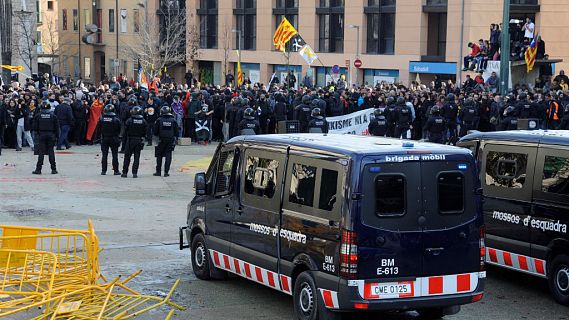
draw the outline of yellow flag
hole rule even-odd
[[[24,70],[23,66],[19,65],[21,66],[2,65],[0,65],[1,68],[3,68],[13,71],[18,71],[16,72],[22,71]]]
[[[237,88],[241,87],[244,81],[243,74],[241,70],[240,55],[239,51],[237,51],[238,58],[237,67]]]
[[[273,43],[276,49],[280,51],[284,52],[286,43],[295,35],[299,32],[295,29],[285,17],[282,21],[276,31],[273,38]]]

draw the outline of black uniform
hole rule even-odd
[[[442,111],[442,115],[445,119],[447,127],[448,133],[448,138],[450,143],[454,144],[457,137],[457,125],[456,121],[458,113],[458,108],[454,101],[450,102],[446,102],[443,106]]]
[[[396,119],[395,121],[396,113],[396,108],[394,104],[390,104],[386,107],[385,111],[385,115],[387,123],[387,136],[390,137],[395,137]]]
[[[255,119],[251,119],[243,118],[240,122],[238,127],[239,131],[240,132],[245,129],[253,129],[256,135],[260,133],[260,126],[259,122]]]
[[[38,139],[37,143],[38,149],[38,158],[36,166],[36,171],[33,172],[37,174],[41,173],[44,160],[44,155],[48,155],[51,168],[53,174],[57,173],[56,166],[54,148],[60,133],[60,129],[58,120],[54,113],[47,109],[43,109],[34,119],[33,128],[37,133]]]
[[[444,143],[444,134],[446,130],[446,123],[445,118],[439,115],[432,115],[427,121],[424,128],[428,133],[428,141],[430,142],[442,144]]]
[[[518,120],[516,116],[510,115],[504,118],[500,124],[498,130],[500,131],[513,130],[517,130],[517,128]]]
[[[532,103],[525,99],[522,99],[517,102],[515,106],[517,115],[521,119],[537,118],[536,106],[532,104]]]
[[[395,123],[396,125],[394,138],[402,138],[406,139],[407,138],[406,134],[410,128],[412,120],[412,116],[411,112],[407,106],[408,105],[399,105],[395,110]]]
[[[5,128],[7,125],[8,117],[8,113],[4,104],[1,100],[0,103],[0,156],[2,151],[2,147],[4,144],[4,134]]]
[[[478,111],[475,105],[466,105],[461,109],[459,117],[461,121],[460,136],[461,137],[465,136],[469,130],[475,130],[477,129],[475,125],[476,124],[476,120],[478,116]]]
[[[300,131],[302,133],[307,133],[308,131],[310,121],[311,117],[311,109],[310,105],[306,104],[299,104],[295,109],[295,120],[299,121]]]
[[[155,147],[156,167],[156,171],[155,175],[159,176],[161,174],[162,162],[162,158],[165,158],[164,167],[164,176],[168,176],[172,160],[172,152],[174,151],[176,138],[179,134],[179,128],[177,123],[172,115],[163,115],[154,123],[154,132],[159,138],[159,144]]]
[[[228,124],[229,137],[227,137],[227,141],[228,140],[238,135],[238,129],[239,123],[237,120],[238,116],[239,108],[237,105],[233,104],[229,104],[226,108],[226,120]]]
[[[101,174],[105,174],[107,170],[109,149],[111,150],[112,158],[112,167],[115,174],[119,173],[118,149],[121,142],[119,136],[121,132],[121,122],[119,118],[113,113],[111,114],[103,115],[99,121],[99,125],[101,129],[102,138],[101,142],[102,160],[102,169]]]
[[[375,136],[386,136],[386,135],[388,131],[388,122],[386,117],[382,115],[381,116],[375,117],[371,120],[368,126],[368,130],[370,134],[370,135]]]
[[[327,120],[324,118],[320,119],[316,118],[312,118],[312,119],[309,124],[309,130],[315,128],[315,129],[319,129],[323,132],[321,133],[328,133],[329,129]]]
[[[136,115],[128,119],[125,125],[125,133],[127,136],[127,142],[124,159],[123,168],[123,176],[126,177],[129,169],[131,156],[134,155],[134,160],[132,170],[133,175],[137,175],[139,166],[140,154],[143,148],[144,144],[143,139],[146,135],[147,131],[147,123],[142,115]]]

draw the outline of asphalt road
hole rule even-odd
[[[292,298],[243,279],[233,278],[228,280],[207,282],[196,279],[191,270],[189,251],[179,251],[177,245],[178,237],[177,228],[185,223],[186,206],[192,197],[193,174],[206,168],[215,146],[176,147],[171,178],[158,178],[152,176],[154,166],[153,149],[146,147],[143,153],[139,179],[100,175],[100,152],[97,146],[87,147],[74,147],[64,154],[57,154],[59,175],[31,176],[36,161],[30,151],[3,150],[0,160],[0,224],[22,225],[80,229],[86,228],[88,219],[93,219],[103,250],[101,254],[102,271],[109,279],[118,275],[126,276],[139,269],[145,271],[131,282],[132,286],[145,294],[164,295],[178,278],[182,280],[173,297],[174,301],[186,307],[186,311],[175,312],[174,319],[210,320],[225,319],[292,319]],[[569,319],[569,308],[556,304],[549,295],[546,282],[537,278],[496,268],[488,268],[485,297],[481,302],[464,306],[459,314],[446,318],[454,319]],[[409,312],[403,314],[351,315],[349,319],[417,319],[417,313]],[[164,319],[168,309],[162,308],[137,319]],[[29,319],[32,313],[6,318],[11,319]]]

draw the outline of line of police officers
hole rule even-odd
[[[115,106],[111,104],[105,106],[99,122],[102,137],[101,144],[102,157],[101,166],[101,175],[106,175],[108,164],[108,155],[110,149],[112,157],[112,167],[114,174],[127,178],[131,160],[134,155],[132,170],[132,177],[137,179],[141,152],[144,146],[144,139],[147,135],[148,126],[153,126],[153,131],[159,139],[159,144],[155,147],[156,169],[154,176],[161,176],[163,159],[164,161],[164,177],[168,177],[177,137],[179,136],[179,128],[169,106],[163,106],[160,111],[160,117],[152,124],[147,123],[143,116],[143,111],[134,97],[128,100],[130,111],[130,117],[125,123],[125,152],[122,173],[119,171],[118,150],[121,143],[121,121],[115,112]],[[57,174],[54,149],[55,144],[59,135],[59,123],[49,104],[45,101],[41,106],[41,111],[33,120],[33,130],[38,133],[38,158],[34,174],[41,174],[44,156],[48,154],[52,174]]]

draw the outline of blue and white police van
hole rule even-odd
[[[569,306],[569,131],[539,131],[509,131],[482,133],[478,132],[467,135],[460,140],[458,145],[470,149],[479,160],[480,174],[485,200],[483,207],[487,229],[486,241],[487,247],[487,263],[548,279],[551,293],[557,302]]]
[[[458,312],[461,305],[478,301],[483,297],[485,249],[480,185],[474,157],[470,151],[463,148],[382,138],[346,135],[299,134],[279,135],[241,136],[219,146],[206,173],[198,173],[195,178],[195,197],[188,206],[187,226],[180,228],[180,247],[191,247],[191,261],[194,273],[200,279],[223,279],[229,272],[292,296],[296,319],[340,319],[343,311],[404,310],[417,310],[425,317],[437,318]]]

